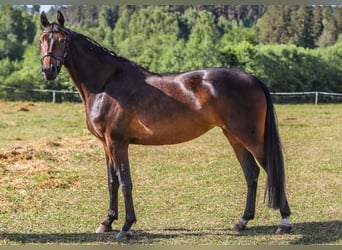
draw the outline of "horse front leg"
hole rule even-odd
[[[107,156],[107,152],[106,154],[107,170],[108,177],[108,181],[109,201],[109,208],[108,213],[106,219],[102,222],[98,228],[97,227],[96,233],[110,232],[112,230],[112,226],[111,226],[113,221],[118,219],[118,196],[119,182],[118,177],[115,171],[113,161]]]
[[[134,208],[132,192],[133,187],[132,183],[129,163],[128,154],[128,145],[119,143],[114,144],[112,149],[116,172],[117,172],[118,178],[122,191],[124,199],[126,216],[125,222],[121,230],[117,235],[116,238],[121,238],[128,237],[132,235],[132,233],[130,229],[134,222],[136,222],[136,218]]]

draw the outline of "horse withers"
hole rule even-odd
[[[103,47],[92,39],[65,27],[63,14],[58,10],[56,22],[49,23],[44,11],[41,15],[41,23],[44,29],[40,38],[42,73],[46,80],[54,80],[64,64],[82,98],[86,112],[86,122],[89,130],[102,142],[105,153],[108,173],[109,207],[107,216],[96,231],[98,233],[112,231],[112,222],[118,218],[118,192],[120,185],[124,197],[126,216],[125,222],[117,237],[121,238],[132,235],[131,226],[136,220],[132,195],[132,184],[128,154],[128,144],[159,145],[180,143],[196,138],[214,127],[220,127],[233,148],[237,158],[241,165],[247,184],[247,196],[246,205],[243,215],[231,230],[244,230],[249,220],[254,219],[257,186],[259,173],[259,164],[267,173],[268,204],[275,209],[279,209],[282,219],[276,233],[281,234],[290,232],[291,228],[289,221],[290,211],[285,192],[285,176],[283,154],[273,105],[269,92],[263,83],[255,77],[237,69],[221,68],[210,68],[182,73],[164,74],[152,73],[135,63]]]

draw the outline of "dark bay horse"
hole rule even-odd
[[[112,231],[112,221],[118,219],[118,190],[120,186],[124,197],[126,216],[125,222],[117,237],[121,238],[131,235],[131,226],[136,220],[132,196],[132,184],[128,154],[128,144],[159,145],[180,143],[196,138],[216,126],[220,127],[233,148],[237,158],[241,165],[247,184],[247,197],[246,206],[242,217],[232,228],[232,230],[245,230],[248,221],[254,218],[257,185],[259,172],[257,161],[267,173],[268,204],[275,209],[280,209],[281,222],[276,234],[288,233],[292,229],[289,221],[290,211],[285,192],[285,178],[283,156],[274,109],[269,92],[263,83],[255,77],[240,70],[224,68],[212,68],[176,74],[158,74],[150,72],[133,62],[118,56],[87,37],[64,27],[64,16],[58,10],[56,22],[50,23],[43,11],[41,15],[41,23],[44,28],[41,38],[41,53],[42,73],[47,80],[55,80],[63,64],[66,68],[79,92],[85,106],[87,127],[103,143],[106,159],[108,175],[108,185],[110,198],[108,215],[96,231],[98,233]]]

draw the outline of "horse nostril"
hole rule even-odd
[[[42,73],[42,74],[46,80],[54,80],[56,77],[58,73],[57,71],[57,67],[55,65],[51,64],[50,67],[42,67],[41,71]]]
[[[51,64],[50,67],[50,73],[56,73],[57,71],[57,69],[55,65]]]

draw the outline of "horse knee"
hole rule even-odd
[[[116,190],[117,191],[119,187],[119,183],[117,179],[110,178],[108,181],[108,184],[110,188],[114,191]]]

